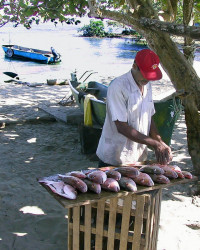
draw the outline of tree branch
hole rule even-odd
[[[92,11],[89,15],[91,17],[100,18],[104,18],[120,22],[135,29],[141,33],[145,30],[149,29],[149,30],[167,33],[173,35],[192,38],[193,39],[200,40],[200,28],[195,26],[188,26],[180,25],[175,23],[165,22],[156,19],[144,18],[146,17],[136,18],[133,13],[128,13],[124,14],[116,11],[113,11],[107,10],[103,8],[98,8],[98,6],[93,6]]]

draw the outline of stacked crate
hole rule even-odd
[[[161,189],[157,189],[139,194],[129,193],[119,198],[115,197],[110,199],[101,199],[97,202],[90,203],[85,205],[75,206],[73,208],[69,208],[68,213],[68,250],[88,250],[92,249],[99,250],[140,250],[144,249],[149,250],[156,250],[160,214],[161,194]]]

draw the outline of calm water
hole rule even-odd
[[[0,28],[0,46],[3,44],[13,44],[40,49],[49,50],[52,45],[62,56],[62,63],[55,65],[45,65],[33,62],[5,59],[3,49],[0,47],[0,69],[1,79],[5,79],[5,75],[1,72],[8,71],[15,72],[23,79],[30,81],[35,81],[46,82],[46,79],[65,79],[70,77],[70,73],[76,70],[80,76],[81,74],[87,70],[92,70],[95,72],[99,72],[93,75],[92,79],[96,78],[98,80],[98,76],[109,77],[115,77],[129,70],[133,62],[135,55],[139,49],[144,48],[142,47],[135,46],[133,39],[123,38],[124,39],[114,38],[111,39],[107,38],[86,38],[80,37],[77,28],[83,26],[83,24],[76,26],[66,25],[62,26],[61,24],[56,27],[51,23],[47,24],[35,25],[31,30],[27,30],[23,27],[13,28],[11,25]],[[200,61],[200,57],[198,53],[196,56],[196,60]]]

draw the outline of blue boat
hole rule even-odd
[[[61,61],[61,57],[59,53],[57,53],[53,47],[51,47],[51,51],[48,51],[36,49],[25,47],[20,46],[16,45],[2,45],[2,47],[5,53],[5,56],[12,59],[13,58],[18,59],[29,60],[38,62],[46,64],[52,64],[57,63]]]

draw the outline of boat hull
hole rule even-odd
[[[156,102],[154,103],[156,112],[153,118],[160,134],[163,140],[166,144],[170,145],[174,126],[179,116],[182,109],[182,105],[180,99],[176,97],[169,98],[171,99]],[[92,117],[93,123],[95,127],[103,127],[104,122],[106,115],[106,103],[103,99],[106,99],[107,87],[105,85],[98,83],[95,85],[93,81],[92,84],[96,89],[100,88],[99,93],[103,88],[104,93],[100,95],[102,99],[99,99],[97,94],[97,99],[93,98],[90,98],[92,111]],[[78,82],[74,81],[70,81],[69,84],[73,95],[77,103],[82,111],[84,111],[84,95],[88,94],[87,90],[86,88],[86,92],[77,90],[77,86],[80,86]],[[86,85],[90,88],[90,82]],[[102,85],[104,87],[98,87]]]
[[[4,49],[5,56],[9,58],[13,58],[23,60],[27,60],[34,61],[46,64],[57,63],[61,61],[60,57],[56,59],[50,51],[39,50],[30,48],[23,47],[15,45],[2,45],[3,51]]]

